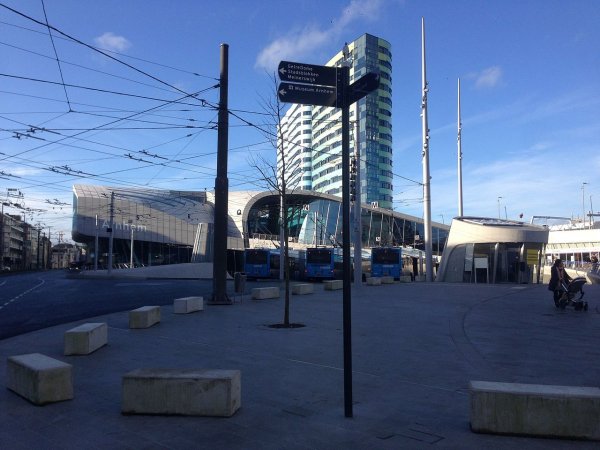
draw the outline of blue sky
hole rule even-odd
[[[390,41],[393,55],[393,158],[395,210],[423,216],[421,149],[421,17],[425,17],[429,108],[432,220],[448,223],[457,213],[457,78],[461,83],[464,214],[529,219],[532,215],[581,216],[584,210],[600,209],[600,2],[594,0],[456,1],[431,0],[303,1],[156,1],[0,0],[29,18],[0,6],[0,194],[5,201],[7,188],[19,189],[24,197],[7,199],[33,210],[27,216],[70,238],[70,205],[72,183],[180,189],[213,189],[217,142],[215,105],[218,101],[219,44],[229,44],[229,106],[241,119],[230,117],[229,181],[231,190],[266,188],[249,161],[259,155],[274,160],[274,151],[257,127],[266,122],[262,102],[274,94],[270,75],[281,59],[323,65],[343,44],[367,32]],[[45,15],[50,26],[82,42],[69,39],[31,20],[45,23]],[[127,66],[81,44],[102,48]],[[4,209],[14,214],[21,211],[13,206]]]

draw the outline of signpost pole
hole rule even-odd
[[[339,67],[319,66],[301,63],[281,61],[278,69],[282,82],[278,87],[278,99],[283,102],[308,104],[340,108],[342,115],[342,235],[343,275],[343,342],[344,364],[344,404],[346,417],[353,417],[352,384],[351,314],[351,263],[350,242],[351,238],[350,209],[350,106],[379,87],[379,74],[371,71],[350,85],[350,68],[347,64]],[[360,217],[360,186],[356,198],[358,214]],[[361,265],[360,253],[356,264]],[[357,160],[358,171],[361,168]]]
[[[351,264],[350,241],[350,147],[349,133],[350,128],[348,96],[349,76],[350,67],[345,66],[339,67],[338,89],[342,91],[338,93],[338,99],[341,98],[342,117],[342,206],[343,264],[343,336],[344,358],[344,401],[346,417],[353,417],[352,392],[352,370],[351,327]]]

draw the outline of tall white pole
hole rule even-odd
[[[427,104],[428,84],[426,78],[425,38],[425,31],[424,18],[422,18],[422,111],[421,115],[422,119],[422,126],[423,148],[422,153],[423,175],[424,219],[424,237],[426,265],[426,281],[429,282],[433,281],[432,240],[431,209],[430,182],[429,159],[429,132],[427,114]]]
[[[458,167],[458,215],[463,217],[463,201],[462,178],[462,160],[461,137],[461,132],[462,128],[461,117],[460,94],[460,77],[458,80],[458,94],[457,117],[457,145]]]

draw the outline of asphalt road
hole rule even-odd
[[[162,305],[171,304],[175,298],[195,295],[208,296],[212,293],[212,280],[148,280],[86,279],[70,278],[64,270],[43,272],[3,275],[0,279],[0,340],[44,328],[109,313],[128,310],[147,305]]]

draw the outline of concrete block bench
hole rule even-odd
[[[294,284],[292,287],[292,294],[301,295],[314,293],[314,285],[306,283],[302,284]]]
[[[484,433],[506,434],[600,440],[600,428],[598,421],[600,414],[600,387],[580,387],[471,381],[470,386],[471,408],[470,418],[472,431]]]
[[[394,277],[392,276],[385,276],[381,277],[381,283],[384,284],[393,284],[394,282]]]
[[[106,323],[86,323],[69,330],[65,332],[64,339],[64,355],[87,355],[107,344],[107,337],[108,329]]]
[[[148,328],[160,322],[161,315],[159,306],[144,306],[137,309],[133,310],[129,312],[129,328],[137,329],[144,328]]]
[[[203,310],[203,296],[193,296],[191,297],[187,297],[175,299],[173,306],[174,310],[173,312],[177,314],[185,314],[189,313]]]
[[[409,275],[402,275],[401,277],[400,275],[399,281],[404,283],[407,282],[412,282],[412,277]]]
[[[73,399],[73,374],[71,365],[39,353],[28,354],[9,357],[7,363],[7,388],[30,401],[34,404],[39,405]]]
[[[381,285],[382,283],[382,279],[379,277],[369,277],[366,279],[368,287],[369,286],[374,286]]]
[[[324,289],[327,290],[338,290],[343,289],[343,280],[325,280],[323,281]]]
[[[253,288],[251,292],[251,299],[263,299],[280,298],[280,291],[279,287],[273,286],[271,287]]]
[[[172,415],[208,416],[230,417],[241,407],[241,372],[236,370],[176,369],[138,369],[124,375],[122,381],[122,414],[149,414]]]

